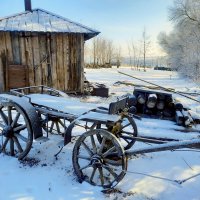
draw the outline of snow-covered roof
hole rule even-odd
[[[100,32],[96,30],[92,29],[81,24],[77,23],[58,15],[42,9],[34,9],[31,11],[27,11],[3,18],[0,19],[0,31],[8,31],[37,32],[41,32],[62,33],[83,33],[85,37],[86,40],[91,38],[99,34]]]

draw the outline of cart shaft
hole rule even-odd
[[[163,151],[174,150],[178,149],[185,148],[197,147],[199,145],[200,148],[200,139],[191,139],[193,140],[188,140],[176,142],[170,142],[163,144],[155,145],[150,147],[142,148],[134,150],[126,151],[126,156],[129,157],[133,155],[147,153],[158,152]]]

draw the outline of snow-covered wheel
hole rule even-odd
[[[118,139],[125,150],[127,150],[131,148],[134,144],[136,140],[135,137],[137,137],[138,133],[137,125],[136,124],[133,118],[127,115],[126,115],[121,118],[123,119],[121,119],[113,125],[112,126],[108,125],[106,126],[102,124],[98,124],[97,128],[100,128],[108,131],[115,135]]]
[[[120,142],[124,148],[126,150],[130,149],[134,144],[136,140],[135,141],[135,137],[137,137],[138,133],[137,126],[133,118],[129,116],[124,116],[120,125],[119,130],[115,133],[116,137],[120,140]]]
[[[96,130],[91,130],[82,134],[76,142],[73,150],[73,154],[72,158],[74,170],[78,178],[79,182],[86,181],[93,185],[100,186],[104,188],[111,188],[118,184],[123,178],[126,172],[127,168],[127,161],[124,150],[117,138],[109,132],[105,130],[99,129],[94,129]]]
[[[43,123],[42,129],[43,128],[45,132],[47,132],[51,134],[56,134],[64,136],[65,132],[67,128],[66,123],[65,125],[65,120],[59,117],[55,116],[48,116],[47,121],[47,123]]]
[[[33,133],[29,120],[24,111],[23,108],[11,101],[9,102],[1,103],[0,106],[0,152],[12,156],[16,156],[19,160],[24,158],[29,152],[31,148],[33,140]]]

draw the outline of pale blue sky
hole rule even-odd
[[[173,0],[32,0],[32,8],[42,8],[49,11],[56,13],[65,17],[101,31],[101,35],[109,39],[113,40],[114,43],[121,46],[125,54],[128,41],[133,40],[140,40],[142,36],[142,32],[145,26],[147,32],[151,39],[153,44],[152,49],[152,54],[156,54],[159,52],[158,47],[155,43],[156,43],[156,38],[160,31],[165,31],[169,32],[172,28],[171,24],[168,20],[168,10],[169,6],[173,5]],[[2,17],[16,13],[24,11],[24,0],[0,0],[0,17]]]

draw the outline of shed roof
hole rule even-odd
[[[61,33],[83,33],[85,37],[85,41],[99,34],[100,32],[78,23],[72,21],[68,19],[58,15],[42,9],[34,9],[31,11],[27,11],[10,16],[3,18],[0,19],[0,31],[6,31],[13,32],[11,31],[26,32],[42,32]]]

